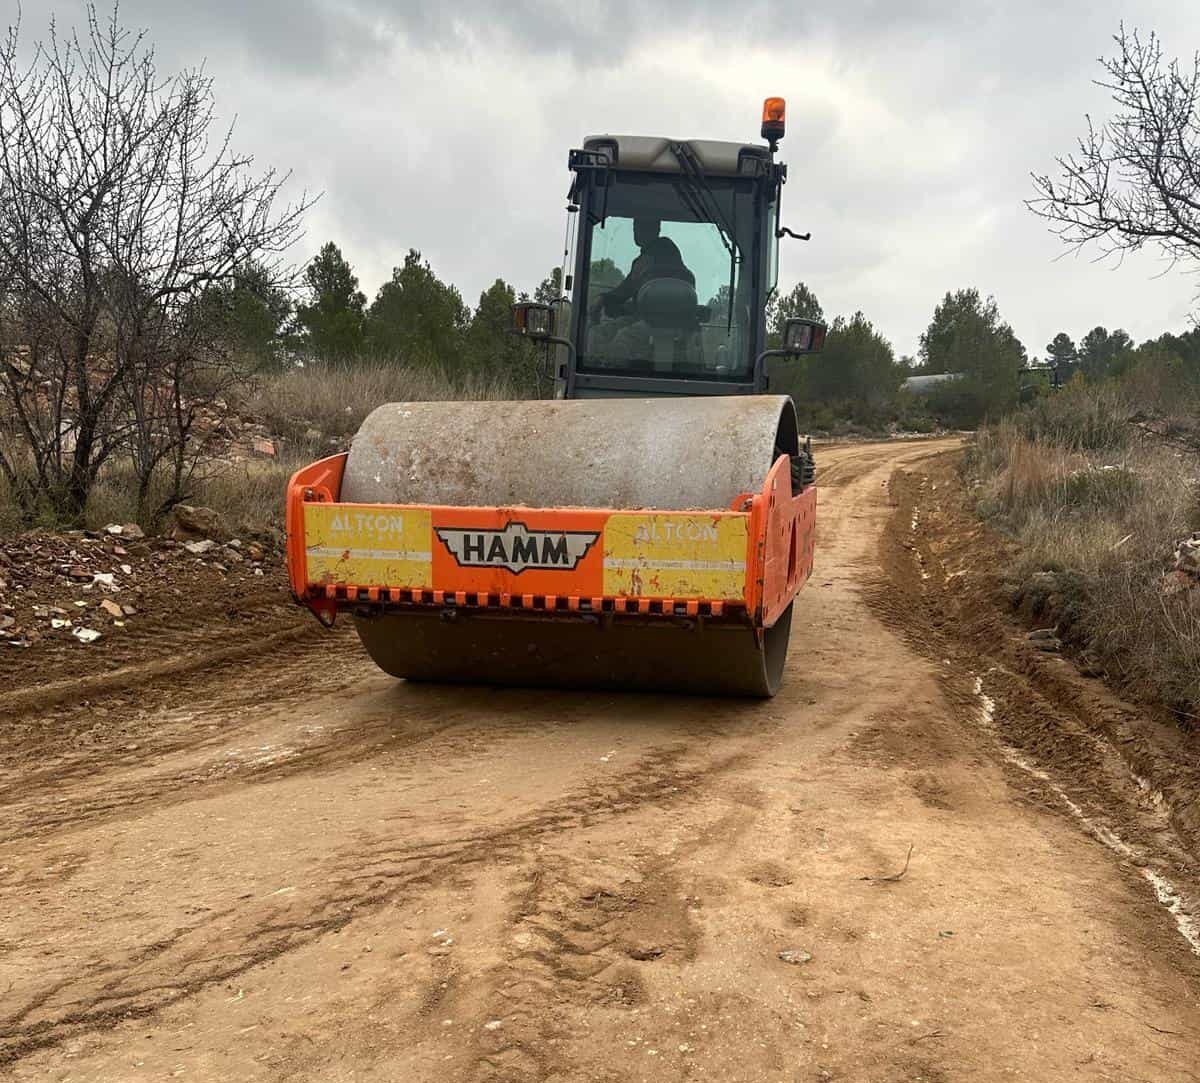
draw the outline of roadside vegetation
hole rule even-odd
[[[1188,718],[1200,717],[1200,586],[1187,542],[1200,527],[1200,437],[1195,420],[1200,388],[1179,402],[1179,416],[1151,412],[1129,384],[1117,381],[1093,387],[1081,382],[980,431],[963,467],[978,514],[1019,541],[1019,554],[1006,570],[1010,601],[1038,626],[1055,628],[1060,638],[1082,650],[1087,661],[1146,697],[1165,702]]]
[[[198,456],[183,493],[186,503],[215,508],[236,532],[250,537],[278,530],[282,526],[283,494],[291,473],[322,455],[345,449],[367,415],[379,404],[390,401],[483,400],[523,398],[527,393],[521,388],[487,375],[452,376],[437,369],[413,369],[384,360],[367,360],[330,370],[320,366],[293,367],[255,374],[231,399],[232,408],[198,426],[209,445]],[[158,524],[147,521],[140,506],[138,480],[127,462],[118,457],[106,463],[91,486],[82,515],[66,521],[50,507],[25,517],[5,478],[0,476],[0,534],[31,526],[55,528],[74,525],[97,531],[109,523],[135,522],[152,529]],[[169,476],[155,477],[148,493],[152,505],[170,507],[173,502]]]
[[[202,71],[160,73],[148,41],[90,7],[86,28],[23,48],[18,25],[0,48],[0,307],[0,528],[101,526],[110,521],[135,521],[150,531],[165,526],[176,503],[212,505],[235,521],[278,522],[284,480],[299,463],[345,445],[374,405],[402,399],[496,399],[547,396],[553,387],[545,351],[507,333],[510,305],[522,297],[550,303],[563,294],[560,268],[523,287],[497,277],[473,305],[416,249],[399,255],[392,274],[369,299],[342,248],[328,240],[302,269],[286,262],[310,199],[282,202],[283,172],[257,170],[251,157],[235,154],[216,120],[212,85]],[[935,303],[915,357],[900,356],[867,312],[827,314],[812,287],[801,282],[769,303],[768,338],[775,345],[788,316],[818,317],[830,325],[824,353],[772,366],[771,389],[793,395],[805,429],[818,435],[922,433],[995,424],[1040,389],[1025,385],[1031,357],[993,298],[972,285],[948,291]],[[1060,376],[1097,383],[1120,378],[1145,405],[1174,395],[1168,378],[1200,344],[1181,335],[1136,345],[1124,331],[1096,327],[1075,341],[1063,331],[1047,347],[1046,359]],[[1043,178],[1038,208],[1075,244],[1092,237],[1104,224],[1082,214],[1089,160],[1063,163],[1073,187],[1066,193]],[[912,375],[950,378],[918,397],[901,386]],[[1133,202],[1125,219],[1139,224],[1138,244],[1156,227]],[[1200,232],[1187,220],[1175,256]],[[1126,64],[1158,55],[1126,52]]]
[[[1124,331],[1095,327],[1076,343],[1063,331],[1047,347],[1050,362],[1067,380],[1064,390],[1043,393],[1019,410],[981,429],[963,465],[979,514],[1020,540],[1019,554],[1008,569],[1011,600],[1033,620],[1080,648],[1088,662],[1145,696],[1173,707],[1190,727],[1200,723],[1200,518],[1200,328],[1180,335],[1166,334],[1136,346]],[[1113,93],[1115,116],[1103,123],[1090,123],[1075,153],[1057,160],[1058,175],[1034,178],[1038,196],[1029,204],[1072,249],[1085,246],[1116,255],[1151,245],[1175,263],[1194,266],[1200,258],[1200,53],[1189,66],[1164,59],[1158,39],[1122,29],[1101,83]]]

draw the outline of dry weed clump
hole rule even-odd
[[[453,378],[438,369],[408,367],[384,360],[368,360],[335,368],[309,366],[258,378],[230,403],[234,415],[263,422],[274,439],[277,455],[273,458],[225,458],[223,451],[202,460],[186,487],[186,502],[212,507],[221,513],[238,533],[253,534],[281,527],[285,486],[293,471],[334,448],[346,448],[368,413],[383,403],[396,401],[503,400],[524,397],[516,385],[497,378],[468,373]],[[136,481],[132,469],[118,456],[102,467],[85,509],[84,524],[93,530],[113,522],[131,522],[137,520]],[[0,533],[11,533],[31,524],[52,529],[61,524],[47,520],[25,522],[0,475]],[[159,509],[170,493],[165,478],[153,480],[148,507]],[[143,522],[141,526],[153,530],[159,523]]]
[[[1200,525],[1200,459],[1139,430],[1127,421],[1107,438],[1099,438],[1114,417],[1115,393],[1103,390],[1056,397],[1036,410],[981,431],[967,460],[979,512],[1015,536],[1021,543],[1020,555],[1009,572],[1017,599],[1036,597],[1036,615],[1041,622],[1054,621],[1065,638],[1087,646],[1108,671],[1189,715],[1200,711],[1200,588],[1171,592],[1166,578],[1177,543]]]
[[[310,460],[311,456],[286,451],[275,459],[214,460],[205,464],[186,486],[187,502],[215,509],[222,515],[233,533],[244,536],[260,536],[282,529],[286,485],[292,474]],[[85,512],[85,527],[96,530],[110,523],[136,522],[136,500],[127,471],[115,466],[103,472],[94,487]],[[159,524],[142,524],[151,528]]]
[[[9,487],[6,479],[0,475],[0,535],[8,534],[16,531],[21,526],[20,513]]]
[[[206,462],[186,487],[187,502],[214,508],[220,512],[234,532],[246,536],[260,536],[282,529],[285,486],[292,473],[311,460],[311,455],[285,450],[279,457],[272,459],[217,460]],[[111,463],[102,470],[90,493],[81,524],[88,529],[97,530],[110,523],[138,522],[137,489],[132,471],[122,463]],[[4,481],[0,477],[0,536],[13,534],[32,526],[51,530],[72,524],[56,521],[48,511],[32,521],[24,520]],[[165,480],[152,486],[155,507],[167,497],[169,487]],[[145,528],[154,529],[161,523],[141,523]]]
[[[1131,562],[1111,565],[1104,577],[1095,581],[1090,604],[1082,613],[1081,629],[1100,658],[1121,677],[1145,693],[1173,707],[1193,724],[1200,721],[1200,601],[1195,590],[1177,593],[1163,592],[1161,562]]]
[[[1049,444],[1069,451],[1084,452],[1111,452],[1127,449],[1137,432],[1129,423],[1138,413],[1138,408],[1123,388],[1116,384],[1089,385],[1071,383],[1059,393],[1039,398],[1009,419],[1009,423],[1024,438],[1035,443]]]
[[[296,445],[313,446],[318,434],[325,439],[336,438],[348,440],[358,429],[367,415],[382,403],[402,401],[471,401],[525,398],[513,384],[493,376],[466,374],[453,377],[435,368],[412,368],[386,361],[366,361],[334,368],[311,366],[293,369],[263,380],[245,403],[246,412],[262,419],[275,434]]]

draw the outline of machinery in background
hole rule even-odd
[[[760,696],[774,695],[782,679],[795,596],[812,571],[816,497],[811,444],[800,439],[792,400],[768,394],[767,360],[816,352],[826,329],[812,320],[788,320],[780,346],[768,349],[765,310],[777,276],[781,194],[787,170],[774,156],[784,132],[784,100],[772,97],[763,106],[762,145],[610,135],[590,137],[569,156],[572,261],[564,278],[564,296],[551,304],[515,305],[513,330],[554,350],[555,400],[383,404],[367,418],[348,451],[297,471],[287,492],[288,567],[294,596],[327,624],[346,611],[375,663],[397,677],[420,680],[645,689]]]

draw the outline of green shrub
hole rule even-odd
[[[1130,422],[1136,411],[1118,386],[1110,384],[1094,385],[1073,382],[1058,392],[1039,396],[1026,406],[1012,414],[1012,419],[1022,436],[1031,441],[1043,441],[1073,451],[1121,451],[1129,447],[1136,432]]]
[[[1112,510],[1121,511],[1135,506],[1141,494],[1141,482],[1133,471],[1124,466],[1110,465],[1099,467],[1089,464],[1086,468],[1074,471],[1063,478],[1053,497],[1062,507],[1076,510],[1084,514]]]

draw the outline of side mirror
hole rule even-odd
[[[520,302],[511,306],[511,319],[510,332],[536,340],[545,340],[553,335],[553,321],[551,309],[548,305],[535,302]]]
[[[785,353],[795,356],[805,355],[820,352],[823,347],[827,330],[826,325],[816,321],[804,318],[795,318],[785,320],[782,349]]]

